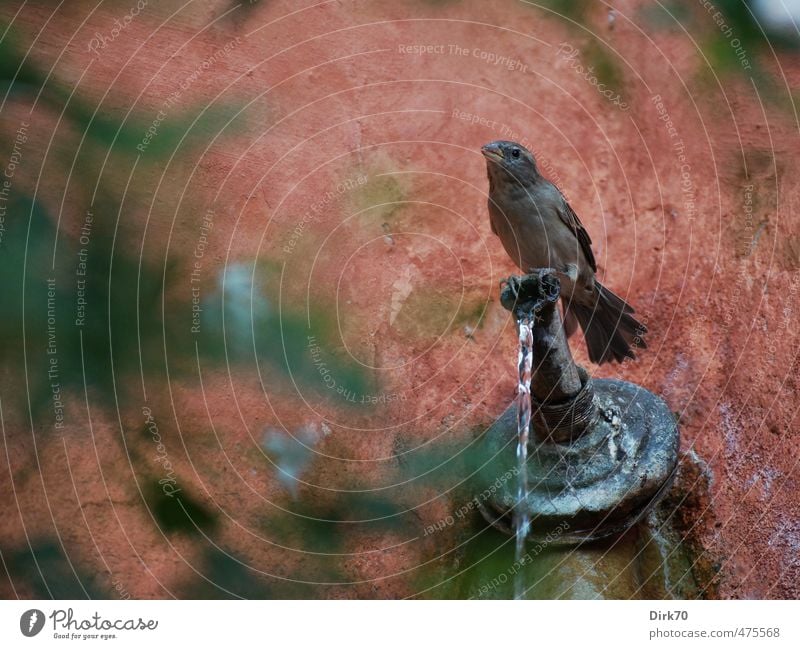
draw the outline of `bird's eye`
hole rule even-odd
[[[519,149],[518,148],[514,148],[511,153],[513,158],[519,158],[521,153]]]

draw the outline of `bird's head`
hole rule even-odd
[[[481,148],[481,152],[486,159],[488,175],[490,179],[514,180],[522,184],[529,180],[535,179],[539,174],[533,154],[520,144],[510,141],[499,140],[488,143]]]

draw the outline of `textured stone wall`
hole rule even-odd
[[[469,479],[476,467],[474,436],[501,414],[514,396],[514,326],[498,302],[498,281],[515,270],[488,227],[483,142],[515,138],[536,152],[541,170],[561,187],[590,233],[602,280],[634,305],[651,332],[639,361],[623,366],[591,366],[579,337],[571,340],[577,360],[597,376],[632,380],[663,396],[681,421],[682,451],[693,458],[683,497],[670,502],[698,561],[698,593],[735,598],[797,597],[800,576],[797,314],[800,310],[800,247],[797,113],[790,90],[800,83],[798,61],[774,38],[774,53],[747,24],[687,3],[670,14],[649,3],[627,1],[611,13],[598,4],[449,1],[304,2],[268,0],[251,3],[105,3],[3,3],[3,89],[12,88],[0,110],[0,191],[2,290],[10,302],[0,330],[0,391],[5,445],[0,453],[0,548],[7,573],[0,581],[2,596],[362,597],[469,596],[446,581],[467,567],[458,545],[470,534]]]

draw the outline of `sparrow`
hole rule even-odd
[[[648,329],[633,316],[634,310],[628,303],[600,283],[595,276],[597,269],[589,235],[559,189],[539,173],[534,156],[523,146],[515,142],[499,140],[485,145],[480,150],[486,159],[489,185],[488,207],[492,232],[499,238],[512,261],[526,273],[539,268],[553,268],[561,283],[561,296],[566,334],[572,336],[579,323],[583,331],[590,360],[597,364],[635,358],[632,347],[647,347],[643,336]]]

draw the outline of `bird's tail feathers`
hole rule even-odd
[[[621,362],[626,358],[634,359],[635,355],[632,347],[647,348],[644,336],[648,329],[633,316],[634,310],[627,302],[599,283],[595,281],[598,297],[594,306],[580,305],[573,301],[569,305],[568,310],[574,314],[581,326],[587,346],[589,357],[592,362],[599,364],[616,361]]]

